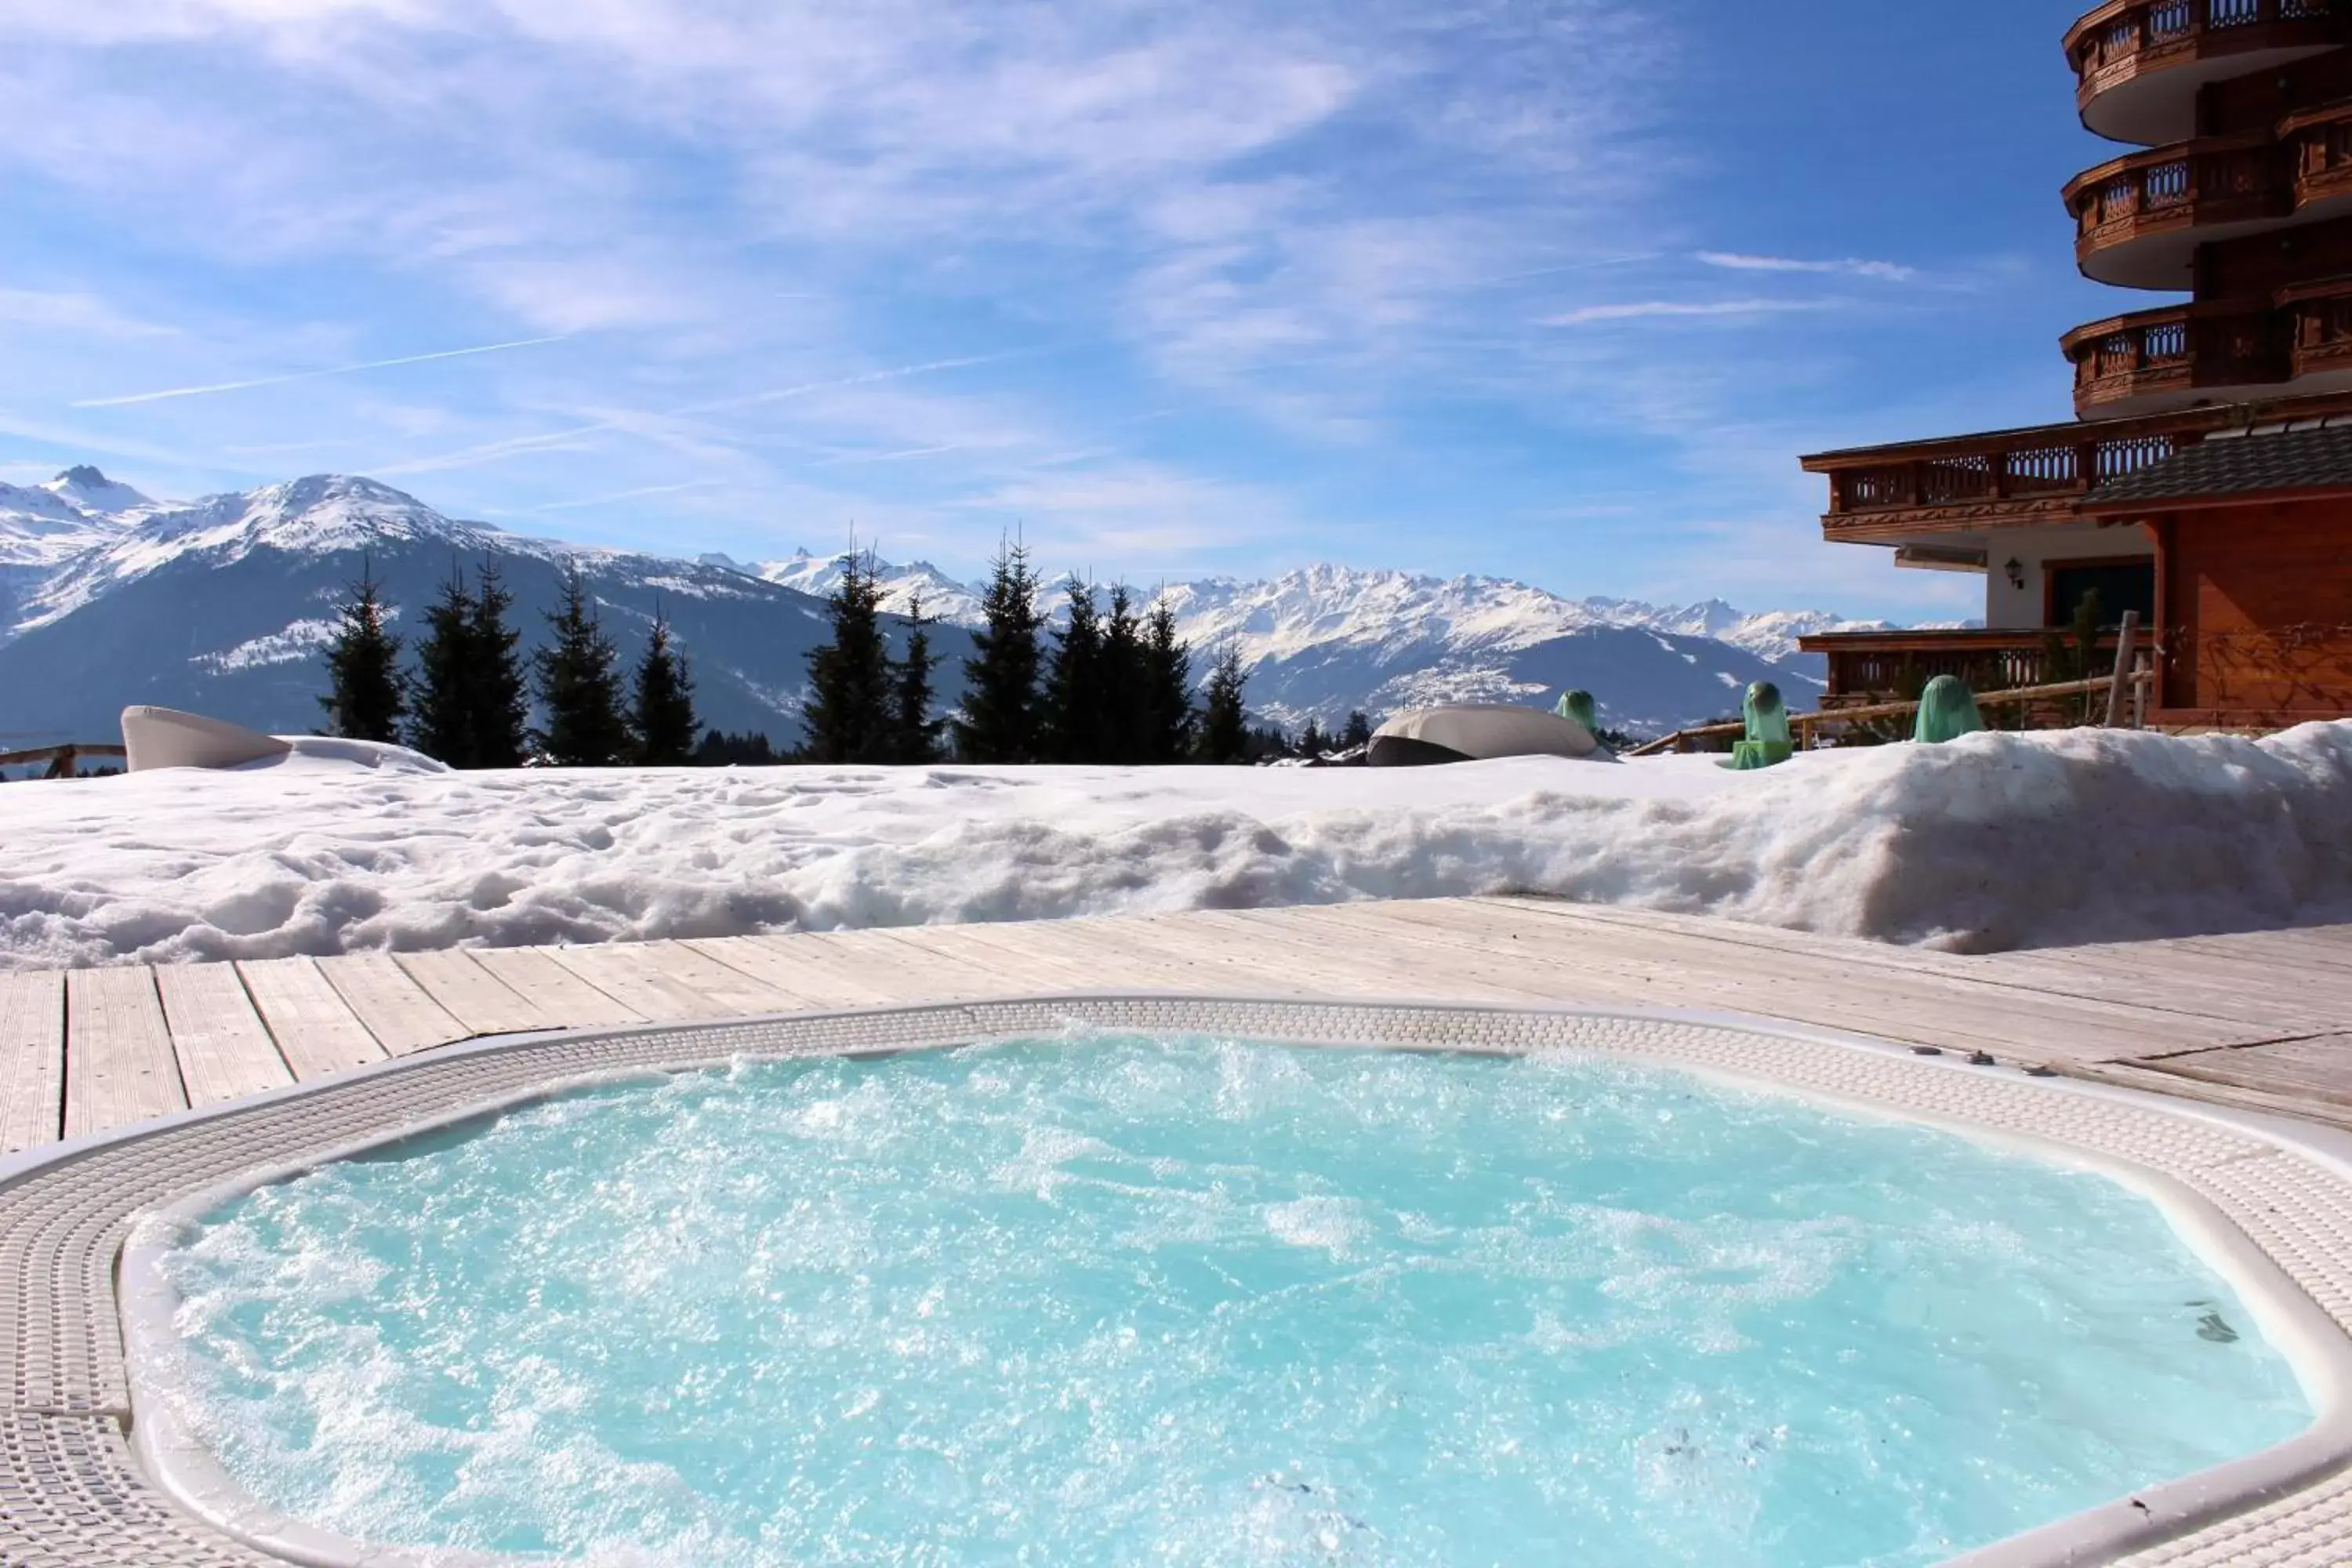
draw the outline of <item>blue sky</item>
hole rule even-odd
[[[587,542],[761,557],[865,540],[968,574],[1016,526],[1047,562],[1143,582],[1314,562],[1517,576],[1560,591],[1909,616],[1965,613],[1979,585],[1818,542],[1822,482],[1795,468],[1798,451],[2067,417],[2058,333],[2119,303],[2074,273],[2059,184],[2112,151],[2074,123],[2060,6],[1981,0],[1956,27],[1948,8],[1872,0],[10,0],[0,15],[0,479],[23,483],[85,460],[161,495],[194,495],[322,471],[371,473],[453,514]]]

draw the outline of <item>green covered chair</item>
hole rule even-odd
[[[1731,759],[1724,766],[1743,771],[1769,767],[1787,761],[1795,751],[1789,719],[1779,689],[1771,682],[1759,681],[1749,684],[1743,700],[1744,738],[1736,743]]]
[[[1953,675],[1940,674],[1929,680],[1922,691],[1913,739],[1921,743],[1940,743],[1986,728],[1969,686]]]

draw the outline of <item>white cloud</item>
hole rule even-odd
[[[1821,274],[1863,277],[1890,281],[1909,281],[1917,276],[1916,268],[1886,261],[1854,258],[1811,260],[1726,252],[1700,251],[1694,258],[1706,265],[1731,270]]]
[[[1835,301],[1774,299],[1745,299],[1712,301],[1679,301],[1654,300],[1587,306],[1540,319],[1540,325],[1574,326],[1649,319],[1706,318],[1738,318],[1830,309]]]
[[[46,291],[0,287],[0,325],[17,326],[72,336],[93,336],[110,339],[139,339],[175,336],[177,329],[144,321],[124,313],[95,295],[79,291]]]

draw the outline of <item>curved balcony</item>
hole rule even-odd
[[[2085,127],[2110,139],[2150,146],[2187,140],[2195,133],[2197,90],[2209,82],[2271,68],[2345,43],[2345,16],[2352,0],[2109,0],[2077,20],[2065,35],[2064,48],[2078,78],[2077,106]]]
[[[2258,395],[2319,395],[2352,388],[2352,278],[2336,278],[2283,291],[2274,303],[2219,302],[2181,305],[2116,317],[2075,329],[2062,339],[2062,348],[2074,366],[2074,403],[2079,417],[2116,417],[2157,413]]]
[[[2194,255],[2199,246],[2270,228],[2294,226],[2352,214],[2352,102],[2291,116],[2274,137],[2258,134],[2198,140],[2119,157],[2076,176],[2062,194],[2076,222],[2078,266],[2093,279],[2123,287],[2187,290],[2192,286]]]
[[[2295,184],[2290,150],[2265,137],[2202,140],[2117,158],[2078,175],[2062,193],[2076,221],[2078,266],[2096,281],[2133,288],[2186,289],[2191,286],[2193,256],[2197,246],[2274,225],[2295,211]]]

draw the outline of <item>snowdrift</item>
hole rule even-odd
[[[1607,766],[1524,757],[1431,769],[814,769],[432,773],[314,758],[252,772],[146,773],[106,780],[0,785],[0,967],[677,937],[1524,890],[1899,942],[1974,950],[2199,932],[2352,918],[2352,723],[2311,724],[2261,742],[2085,731],[1805,754],[1775,770],[1735,774],[1699,756]]]

